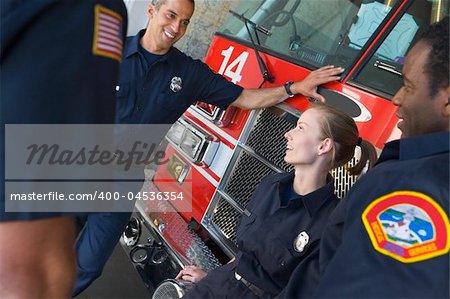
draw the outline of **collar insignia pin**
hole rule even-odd
[[[179,92],[182,88],[182,79],[179,77],[176,76],[171,79],[170,88],[174,93]]]
[[[303,252],[304,249],[307,244],[308,244],[309,240],[309,236],[305,231],[301,231],[297,237],[294,242],[294,247],[295,251],[299,252]]]

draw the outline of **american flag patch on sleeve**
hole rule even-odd
[[[123,20],[121,16],[115,12],[101,5],[97,4],[95,7],[95,14],[94,35],[93,46],[92,50],[94,55],[105,56],[116,60],[120,62],[122,58],[123,43],[122,36],[122,24]]]

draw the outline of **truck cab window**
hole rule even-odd
[[[262,49],[272,54],[281,56],[301,65],[308,65],[312,68],[317,68],[329,64],[333,64],[347,67],[373,34],[395,4],[396,0],[385,1],[381,0],[340,0],[328,1],[306,0],[268,0],[264,1],[243,1],[236,11],[248,18],[253,22],[271,31],[271,36],[260,34],[259,38]],[[221,33],[237,38],[249,41],[250,39],[243,23],[231,18],[221,27]],[[366,30],[368,23],[370,29]]]
[[[420,36],[425,28],[429,25],[438,21],[444,16],[448,14],[448,0],[416,0],[409,8],[389,34],[381,44],[373,55],[355,78],[354,83],[367,88],[371,91],[390,99],[395,94],[402,84],[401,72],[406,54]]]

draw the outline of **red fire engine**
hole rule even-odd
[[[448,0],[427,1],[423,0],[257,0],[242,2],[216,34],[205,60],[211,68],[233,82],[247,88],[279,86],[290,80],[300,80],[313,70],[328,64],[345,67],[345,71],[338,82],[327,84],[319,90],[326,98],[328,103],[350,114],[357,123],[361,136],[381,149],[386,141],[399,137],[395,107],[390,101],[402,83],[401,72],[405,54],[428,24],[438,21],[448,10]],[[123,242],[143,279],[151,290],[166,279],[174,278],[183,265],[194,264],[207,271],[227,262],[236,252],[235,226],[241,214],[248,213],[246,205],[256,186],[264,175],[291,170],[283,160],[286,145],[283,134],[294,126],[298,117],[310,104],[310,100],[300,96],[296,96],[277,106],[256,111],[245,111],[234,108],[222,109],[199,102],[191,107],[172,127],[161,146],[169,162],[152,172],[152,182],[145,185],[143,190],[158,190],[166,196],[136,203],[136,211],[123,237]],[[347,174],[345,168],[333,170],[337,195],[342,197],[355,179]],[[166,292],[177,292],[175,282],[165,282]]]

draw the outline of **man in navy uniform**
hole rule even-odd
[[[320,297],[327,298],[331,297],[348,298],[355,297],[394,298],[449,298],[449,249],[450,245],[449,204],[449,121],[450,117],[449,60],[449,19],[447,15],[441,22],[432,25],[407,55],[403,70],[403,85],[391,101],[398,107],[396,114],[400,120],[398,126],[402,133],[401,139],[386,144],[376,166],[356,183],[331,217],[321,245],[320,261],[316,265],[306,262],[299,265],[291,277],[290,282],[279,298]]]
[[[115,90],[120,62],[122,58],[122,43],[125,37],[127,21],[125,5],[120,1],[80,1],[76,0],[58,1],[45,0],[35,1],[23,1],[3,0],[1,4],[1,77],[1,107],[0,162],[1,166],[0,205],[0,298],[69,298],[72,294],[76,268],[74,247],[75,235],[73,214],[5,212],[5,124],[110,124],[114,122],[115,106]],[[101,20],[106,18],[113,28],[106,34],[114,42],[106,42],[99,37],[105,35],[104,24]]]
[[[323,101],[323,97],[317,93],[317,86],[338,79],[343,69],[329,66],[317,70],[300,82],[289,82],[280,87],[260,89],[245,89],[226,80],[222,76],[211,71],[207,65],[198,60],[194,60],[172,46],[185,34],[194,9],[194,0],[154,0],[147,12],[149,19],[147,29],[128,39],[121,68],[119,82],[117,88],[117,106],[116,123],[125,124],[172,124],[197,100],[225,108],[231,105],[245,109],[252,109],[272,106],[295,94],[301,94]],[[90,215],[87,220],[87,225],[77,244],[78,268],[79,277],[76,286],[75,295],[79,293],[101,274],[103,267],[118,241],[130,217],[131,213],[100,214]],[[127,190],[135,192],[139,190]]]

